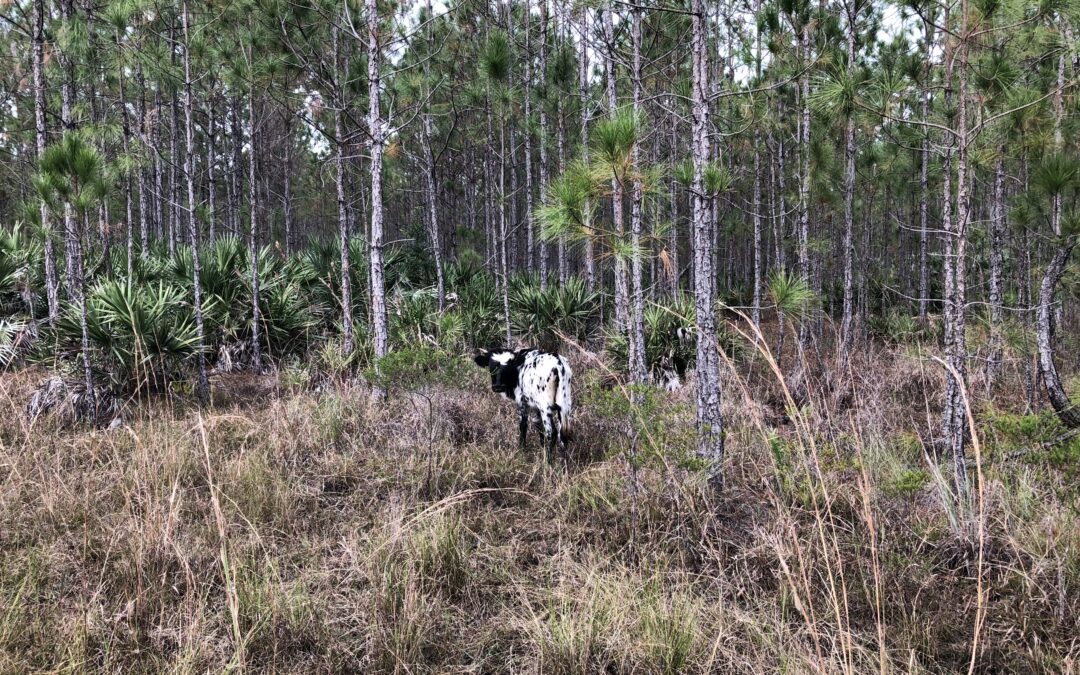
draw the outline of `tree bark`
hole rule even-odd
[[[206,406],[209,402],[209,385],[206,368],[205,351],[205,331],[202,301],[201,278],[201,265],[199,255],[199,235],[196,217],[196,199],[194,169],[195,150],[194,145],[193,101],[190,56],[190,34],[188,5],[186,0],[182,4],[182,16],[184,39],[183,66],[184,72],[185,144],[184,170],[187,186],[187,221],[192,252],[192,277],[197,347],[196,355],[197,373],[196,391],[200,404]]]
[[[921,145],[920,186],[920,196],[919,217],[920,221],[919,238],[919,319],[924,325],[928,320],[930,286],[929,281],[928,248],[929,175],[930,153],[930,138],[928,133],[924,133]],[[931,85],[930,81],[932,65],[931,56],[933,48],[934,23],[928,20],[924,24],[925,37],[924,52],[924,87],[921,99],[921,113],[923,121],[929,119],[931,92]]]
[[[1040,287],[1037,317],[1037,342],[1039,357],[1039,366],[1045,387],[1052,406],[1062,423],[1072,429],[1080,428],[1080,407],[1070,401],[1058,374],[1054,360],[1053,340],[1056,323],[1053,308],[1055,291],[1063,275],[1070,255],[1078,241],[1077,236],[1072,236],[1059,243],[1044,273]]]
[[[33,0],[33,74],[35,105],[35,139],[36,153],[39,160],[44,155],[47,143],[44,48],[45,39],[44,30],[44,0]],[[40,206],[41,225],[44,235],[45,277],[49,324],[54,326],[60,314],[59,291],[55,246],[52,231],[50,214],[46,203],[43,199]]]
[[[588,133],[589,119],[588,94],[589,79],[588,53],[589,9],[588,4],[582,4],[580,11],[580,24],[578,90],[581,119],[580,138],[582,159],[587,165],[589,161],[589,137]],[[583,224],[586,230],[585,245],[585,278],[587,290],[591,293],[595,291],[596,285],[595,254],[590,222],[591,206],[587,199],[583,209],[587,221]]]
[[[367,65],[369,98],[368,127],[370,138],[371,205],[370,264],[370,276],[372,289],[371,308],[375,357],[382,358],[388,353],[388,332],[385,293],[383,250],[383,207],[382,184],[383,155],[386,138],[386,131],[380,108],[380,71],[381,49],[379,42],[379,18],[376,0],[366,0],[368,27]]]
[[[855,130],[854,107],[848,113],[845,122],[845,132],[844,209],[843,258],[843,302],[840,337],[840,354],[845,360],[851,345],[853,317],[854,205],[856,170],[855,163]],[[847,71],[848,77],[854,78],[856,53],[855,48],[857,9],[853,0],[848,0],[846,4],[847,22],[846,40],[847,44]]]
[[[206,111],[207,115],[207,125],[206,132],[207,152],[206,156],[208,211],[208,238],[211,245],[216,241],[217,231],[216,196],[216,177],[215,173],[216,151],[215,136],[216,132],[215,115],[215,107],[212,98],[207,105]]]
[[[258,194],[257,167],[257,150],[256,89],[253,77],[248,93],[249,136],[249,183],[248,187],[249,203],[249,263],[251,268],[252,308],[252,328],[251,339],[252,361],[251,365],[254,372],[261,371],[261,353],[260,324],[261,320],[260,303],[260,290],[258,270]],[[248,58],[250,63],[253,56],[249,48]]]
[[[990,225],[990,267],[989,292],[991,337],[986,369],[986,377],[989,388],[996,379],[1002,361],[1003,295],[1004,265],[1004,245],[1006,218],[1004,188],[1004,156],[1005,150],[1004,143],[999,143],[994,168],[993,198]]]
[[[692,26],[692,99],[693,227],[695,274],[695,297],[697,344],[697,454],[707,464],[710,484],[715,488],[722,487],[722,465],[724,449],[724,430],[720,407],[719,364],[716,339],[715,293],[710,251],[712,235],[708,201],[704,192],[704,172],[710,156],[710,143],[708,133],[708,67],[705,8],[703,0],[691,0]]]
[[[429,240],[432,252],[436,275],[437,306],[441,313],[445,307],[445,286],[439,224],[437,212],[437,191],[436,160],[433,137],[434,133],[432,116],[430,107],[431,87],[430,62],[434,55],[435,44],[433,30],[433,13],[431,0],[427,0],[428,33],[427,40],[429,53],[424,60],[424,74],[425,86],[429,89],[423,117],[423,135],[426,163],[425,172],[425,187],[428,215]]]
[[[548,27],[547,0],[540,0],[540,37],[539,60],[539,78],[541,89],[544,95],[538,103],[539,129],[538,147],[539,153],[539,182],[541,191],[547,188],[549,180],[549,168],[547,146],[548,131],[547,100],[547,52],[548,46],[547,33]],[[550,266],[549,247],[541,238],[537,243],[539,258],[539,271],[541,279],[541,287],[546,289]],[[532,222],[531,213],[528,217]]]
[[[633,251],[631,279],[632,287],[632,321],[629,345],[629,371],[633,382],[641,384],[646,382],[648,375],[645,350],[643,275],[643,265],[641,248],[643,187],[639,174],[640,162],[640,154],[639,143],[635,142],[632,150],[631,169],[634,173],[631,189],[631,242]],[[635,115],[642,116],[641,89],[642,62],[641,57],[641,33],[642,11],[640,7],[632,8],[631,29],[633,46],[632,71],[633,106]]]
[[[613,117],[617,111],[616,74],[615,69],[613,7],[609,6],[601,10],[605,44],[604,55],[605,76],[608,114]],[[629,291],[627,264],[624,255],[614,255],[615,277],[615,327],[620,333],[627,334],[630,324],[628,307]],[[620,239],[625,235],[624,212],[624,187],[618,176],[611,179],[613,226],[614,236]]]

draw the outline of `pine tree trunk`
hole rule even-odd
[[[388,352],[388,332],[386,307],[383,253],[383,214],[382,173],[386,131],[380,109],[380,71],[381,49],[379,43],[379,18],[376,0],[366,0],[368,16],[368,87],[369,97],[368,126],[370,137],[371,206],[370,241],[370,276],[372,288],[371,307],[375,356],[382,359]]]
[[[804,71],[800,77],[800,168],[798,230],[798,253],[800,277],[805,284],[811,285],[811,266],[809,246],[809,205],[811,181],[810,140],[810,77],[809,73],[810,53],[810,27],[807,22],[801,29],[801,52]],[[800,321],[799,339],[800,353],[805,351],[807,336],[807,321]]]
[[[1054,358],[1053,340],[1056,323],[1053,308],[1055,291],[1063,275],[1070,255],[1078,240],[1076,236],[1072,236],[1059,243],[1045,271],[1040,285],[1037,318],[1037,341],[1040,371],[1051,405],[1064,425],[1073,429],[1080,428],[1080,408],[1071,402],[1062,384],[1055,365]]]
[[[436,161],[433,145],[433,137],[432,122],[430,113],[425,113],[423,121],[424,128],[423,132],[427,165],[424,169],[426,201],[428,216],[429,240],[432,252],[436,275],[436,287],[438,308],[441,313],[445,307],[445,286],[442,251],[439,224],[437,213],[437,190]]]
[[[345,184],[345,156],[346,140],[344,135],[343,114],[344,101],[340,54],[340,30],[335,22],[331,28],[331,37],[335,75],[334,120],[335,150],[335,179],[338,228],[339,257],[341,270],[340,283],[340,292],[342,312],[342,353],[349,356],[354,351],[353,316],[353,301],[352,296],[349,221]]]
[[[36,155],[39,160],[44,155],[47,143],[44,47],[45,40],[44,27],[44,0],[33,0],[33,76],[35,103],[35,137]],[[45,277],[49,324],[54,326],[59,316],[60,308],[56,255],[50,215],[47,205],[43,199],[40,206],[41,225],[44,236]]]
[[[85,393],[85,412],[92,421],[97,419],[96,393],[94,388],[86,291],[80,222],[83,218],[77,218],[72,204],[66,199],[63,204],[65,231],[65,246],[68,295],[75,303],[80,314],[81,344]],[[74,66],[69,55],[60,50],[60,63],[63,71],[61,119],[66,133],[73,133],[75,126],[72,109],[75,95],[75,83]],[[61,5],[62,18],[67,25],[74,20],[74,3],[70,0],[64,0]]]
[[[722,487],[722,466],[724,447],[724,432],[720,406],[719,363],[717,349],[715,294],[711,255],[712,225],[710,221],[708,200],[704,193],[704,171],[710,157],[707,87],[708,79],[708,66],[705,10],[703,0],[691,0],[692,26],[692,98],[693,228],[695,277],[694,281],[697,342],[697,454],[709,467],[710,484],[715,488]]]
[[[670,295],[673,299],[677,297],[680,289],[679,228],[679,189],[678,182],[674,178],[676,169],[677,127],[676,117],[672,114],[669,121],[669,140],[670,144],[669,159],[669,170],[672,176],[669,182],[669,194],[670,230],[668,247],[670,272]],[[672,93],[668,98],[668,104],[670,109],[674,110],[675,98]]]
[[[840,337],[840,353],[842,358],[846,358],[851,345],[853,316],[854,210],[855,180],[856,175],[855,158],[855,128],[854,109],[847,114],[845,133],[844,223],[843,245],[843,304]],[[853,3],[847,3],[847,72],[849,77],[854,77],[855,57],[856,10]]]
[[[539,152],[539,183],[541,191],[545,190],[549,181],[549,170],[547,146],[548,130],[548,119],[545,92],[545,97],[538,102],[539,128],[538,148]],[[543,91],[547,91],[547,52],[548,46],[547,33],[548,29],[547,0],[540,0],[540,37],[539,60],[539,79]],[[539,259],[539,271],[541,279],[541,287],[546,288],[550,265],[548,245],[541,239],[537,241]],[[531,212],[527,216],[531,224],[532,219]]]
[[[645,383],[648,376],[645,349],[643,273],[641,246],[642,223],[643,185],[637,174],[640,163],[640,153],[639,144],[635,143],[632,149],[631,169],[635,174],[631,188],[631,242],[633,251],[631,279],[632,287],[632,321],[629,345],[629,370],[633,383]],[[633,70],[632,74],[633,104],[635,114],[642,115],[641,90],[641,32],[642,10],[636,6],[632,11]]]
[[[179,228],[180,190],[177,175],[180,154],[178,137],[179,131],[179,105],[177,93],[174,89],[171,93],[171,112],[169,134],[169,145],[170,149],[168,175],[169,190],[168,197],[169,216],[168,225],[168,248],[170,258],[175,258]],[[176,39],[175,26],[170,31],[169,47],[170,51],[170,61],[173,69],[176,70]]]
[[[233,234],[240,237],[242,232],[242,194],[244,170],[242,149],[244,144],[244,139],[241,121],[242,100],[238,94],[232,98],[230,109],[231,139],[233,146],[233,161],[229,179],[231,186],[232,201],[230,207]]]
[[[923,324],[927,324],[930,298],[928,251],[928,234],[929,186],[930,143],[929,134],[924,134],[921,145],[920,186],[920,196],[919,263],[919,319]],[[924,90],[921,97],[921,114],[923,120],[929,120],[931,91],[930,80],[932,65],[931,56],[933,48],[933,22],[925,21],[925,51]]]
[[[534,264],[537,246],[536,235],[532,216],[534,198],[532,165],[533,149],[531,124],[532,120],[532,77],[531,28],[530,23],[531,3],[526,3],[523,13],[525,37],[524,58],[524,90],[523,94],[524,130],[525,200],[525,217],[526,243],[524,261],[525,271],[531,274],[536,268]],[[546,274],[541,273],[541,287],[546,288]],[[516,194],[517,190],[512,187],[512,192]],[[516,167],[516,159],[512,162]]]
[[[134,265],[133,214],[132,182],[130,174],[124,176],[125,218],[126,254],[126,274],[129,279],[133,277]],[[125,78],[122,69],[118,76],[119,100],[122,113],[123,153],[130,156],[131,148],[131,127],[124,86]],[[119,33],[116,37],[116,44],[118,51],[121,47]]]
[[[613,7],[609,5],[601,11],[605,45],[604,54],[605,77],[608,115],[613,117],[617,111],[616,76],[615,69]],[[621,333],[626,334],[630,327],[628,306],[629,298],[628,272],[625,257],[620,254],[614,256],[615,274],[615,327]],[[613,177],[611,182],[614,236],[621,240],[625,235],[624,212],[624,185],[618,177]]]
[[[187,221],[192,252],[192,277],[197,347],[196,359],[197,367],[197,379],[196,390],[200,404],[206,406],[209,402],[209,384],[207,376],[205,354],[205,332],[202,299],[201,278],[201,266],[199,254],[199,235],[196,217],[196,199],[194,169],[195,150],[194,145],[193,101],[190,56],[190,35],[188,6],[185,0],[182,7],[182,15],[184,39],[183,65],[184,71],[185,146],[184,169],[187,186]]]
[[[1004,257],[1004,239],[1005,235],[1004,156],[1005,150],[1004,143],[999,143],[994,169],[993,201],[990,225],[990,268],[989,291],[991,340],[986,369],[986,377],[989,388],[996,379],[1001,364],[1002,354]]]
[[[260,293],[258,270],[258,216],[257,143],[256,98],[254,79],[248,91],[249,137],[248,189],[249,203],[249,262],[251,270],[252,305],[251,309],[252,323],[251,340],[252,360],[251,364],[253,372],[260,372],[262,365],[261,343],[260,334],[261,330]],[[250,62],[252,56],[249,50],[248,58]]]
[[[207,153],[206,157],[208,210],[208,238],[211,245],[216,241],[217,220],[216,207],[216,192],[217,188],[215,170],[216,154],[215,133],[216,135],[215,108],[212,97],[206,108],[208,122],[206,131],[207,139]]]
[[[763,237],[762,226],[762,216],[761,158],[759,150],[761,143],[760,130],[754,129],[754,164],[753,207],[753,262],[752,321],[755,327],[760,327],[763,279],[762,241]]]
[[[967,482],[965,448],[967,423],[964,393],[966,365],[965,309],[966,295],[965,275],[966,231],[968,221],[967,148],[967,71],[963,59],[964,44],[961,40],[954,48],[947,36],[948,47],[945,52],[946,67],[944,91],[946,106],[951,103],[954,66],[959,65],[956,125],[946,144],[943,198],[943,221],[945,233],[945,301],[944,324],[946,362],[950,367],[948,371],[943,426],[944,437],[953,459],[954,480],[958,494],[962,500],[967,498]],[[952,161],[954,140],[956,147],[956,202],[955,217],[952,213]],[[948,25],[948,11],[944,21]]]
[[[138,173],[139,205],[140,255],[144,259],[148,257],[150,244],[150,203],[152,197],[149,193],[149,187],[145,167],[139,166]],[[147,115],[145,93],[145,80],[140,66],[137,70],[137,79],[139,90],[138,110],[140,135],[140,142],[145,149],[149,143],[149,123]]]
[[[160,152],[153,150],[154,176],[154,190],[153,194],[154,202],[154,233],[159,242],[164,238],[165,225],[164,212],[165,193],[164,188],[164,174]],[[160,148],[162,144],[162,123],[161,119],[162,101],[160,83],[155,89],[154,118],[154,135],[153,144],[156,148]]]
[[[491,97],[489,92],[485,100],[485,110],[487,133],[487,140],[484,167],[485,200],[484,206],[486,245],[485,267],[489,270],[493,267],[498,267],[499,255],[499,244],[495,221],[496,191],[494,168],[496,161],[494,145],[495,140]],[[502,284],[502,277],[498,277],[497,282]],[[501,155],[497,160],[501,162]]]
[[[580,34],[578,58],[579,62],[578,84],[581,120],[580,137],[582,159],[587,165],[589,161],[589,139],[588,128],[589,118],[588,95],[589,77],[588,54],[589,8],[587,4],[582,4],[580,11]],[[585,278],[587,290],[591,293],[595,291],[596,287],[595,253],[591,228],[590,215],[592,211],[587,199],[583,209],[587,221],[583,225],[586,230],[585,245]]]

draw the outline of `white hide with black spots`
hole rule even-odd
[[[533,349],[524,349],[519,351],[497,350],[480,350],[473,360],[480,366],[489,368],[492,378],[492,389],[516,403],[518,409],[520,441],[523,446],[527,429],[528,417],[534,413],[539,419],[544,437],[553,450],[557,446],[564,448],[569,435],[572,406],[571,377],[572,371],[567,360],[562,356]]]

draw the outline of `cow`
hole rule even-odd
[[[539,417],[540,429],[547,444],[548,460],[552,462],[557,447],[565,454],[570,432],[570,417],[572,406],[571,383],[572,371],[565,357],[535,349],[522,349],[515,351],[500,349],[478,349],[474,357],[474,363],[491,371],[491,389],[516,403],[519,417],[519,444],[524,450],[530,411]]]

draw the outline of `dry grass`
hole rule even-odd
[[[20,413],[41,372],[11,373],[0,379],[0,671],[206,672],[232,668],[282,672],[671,673],[694,672],[1075,672],[1080,654],[1080,525],[1076,488],[1064,467],[1014,460],[985,447],[979,504],[955,507],[923,442],[936,419],[941,372],[909,350],[875,348],[856,356],[840,386],[811,378],[794,409],[763,358],[726,375],[728,442],[726,493],[713,499],[686,460],[693,419],[689,388],[658,400],[644,421],[622,416],[586,360],[577,365],[577,459],[566,471],[516,451],[513,413],[477,379],[458,389],[427,392],[432,404],[402,394],[375,406],[364,389],[337,388],[318,394],[278,387],[274,379],[222,381],[210,412],[153,402],[129,413],[129,426],[111,431],[68,431]],[[637,438],[638,471],[628,471],[628,439]]]

